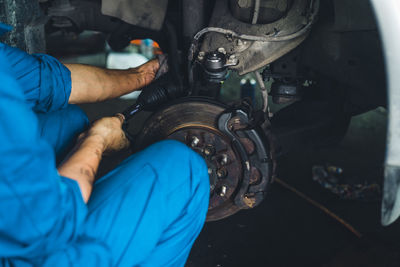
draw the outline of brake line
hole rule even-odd
[[[295,188],[280,179],[275,177],[274,180],[276,182],[284,188],[290,191],[295,194],[299,197],[306,201],[310,204],[319,209],[332,218],[337,221],[358,238],[362,238],[363,236],[359,231],[355,229],[352,225],[343,219],[327,208],[321,204],[317,202]]]

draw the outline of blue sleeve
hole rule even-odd
[[[0,54],[0,185],[0,258],[38,258],[68,250],[76,246],[84,247],[99,246],[88,241],[83,243],[77,241],[81,238],[84,221],[87,214],[87,207],[83,200],[78,184],[73,180],[62,177],[58,174],[55,164],[54,152],[47,142],[39,138],[38,123],[35,114],[26,104],[25,98],[16,81],[4,67],[5,59]],[[108,255],[96,255],[101,258],[108,257]]]
[[[17,81],[24,94],[25,99],[30,107],[35,111],[42,112],[46,112],[63,108],[67,106],[69,97],[71,92],[71,73],[67,68],[56,59],[50,56],[41,54],[36,54],[30,55],[23,51],[4,44],[0,42],[0,55],[5,56],[5,61],[0,63],[10,69],[11,74]]]

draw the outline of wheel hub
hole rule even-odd
[[[252,126],[247,112],[240,110],[231,110],[220,103],[211,101],[207,99],[188,99],[163,108],[153,114],[146,122],[141,133],[136,137],[135,150],[140,150],[155,142],[167,139],[172,139],[185,143],[205,159],[208,169],[210,184],[210,199],[207,220],[211,221],[221,219],[233,214],[242,209],[251,208],[259,204],[264,197],[267,186],[271,180],[272,161],[268,149],[269,145],[268,140],[262,130]]]
[[[168,136],[168,139],[178,140],[186,144],[203,157],[206,161],[210,178],[210,200],[209,209],[211,210],[219,206],[232,197],[239,183],[241,174],[241,161],[238,157],[227,139],[220,133],[216,130],[212,130],[209,128],[198,126],[195,128],[186,127],[175,132]]]

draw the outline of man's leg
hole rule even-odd
[[[72,147],[77,136],[85,130],[86,130],[89,125],[88,119],[85,113],[76,105],[68,105],[68,108],[46,113],[36,113],[38,118],[39,123],[40,135],[49,142],[50,145],[54,148],[56,155],[58,161],[63,158],[68,150]]]
[[[107,244],[111,250],[114,266],[183,266],[194,242],[203,226],[208,208],[209,190],[209,179],[205,162],[199,155],[181,143],[169,140],[157,143],[125,160],[120,166],[96,182],[88,206],[89,211],[84,234],[97,239],[102,242]]]

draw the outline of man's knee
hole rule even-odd
[[[148,149],[152,155],[153,161],[151,165],[157,165],[159,169],[159,163],[163,164],[163,168],[170,170],[165,173],[179,173],[191,176],[193,176],[192,179],[199,180],[198,182],[203,182],[203,180],[208,180],[207,167],[204,159],[198,154],[190,148],[184,144],[178,141],[172,140],[165,140],[151,145]],[[183,179],[183,177],[171,177],[167,174],[169,182],[173,182],[174,179],[178,179],[177,183],[180,183],[179,178]],[[207,179],[204,179],[205,176]]]
[[[151,157],[149,164],[157,171],[159,182],[164,185],[167,191],[167,194],[171,193],[178,188],[184,188],[183,192],[181,192],[181,197],[183,198],[187,197],[189,200],[198,201],[200,206],[201,205],[208,207],[209,189],[209,182],[208,169],[204,159],[198,154],[183,143],[173,140],[166,140],[154,144],[147,148],[144,153]]]
[[[74,120],[77,128],[82,131],[86,130],[89,125],[89,121],[87,116],[85,112],[79,107],[76,105],[68,105],[66,109],[61,110],[62,114],[66,115],[70,119]]]
[[[153,160],[160,161],[161,164],[150,163],[158,174],[158,181],[164,190],[165,201],[167,214],[171,214],[172,218],[181,218],[179,222],[196,232],[200,230],[204,222],[208,208],[209,198],[209,192],[210,188],[209,181],[208,169],[204,159],[198,154],[184,144],[180,142],[172,140],[167,140],[154,144],[148,148],[150,152],[153,156]]]

